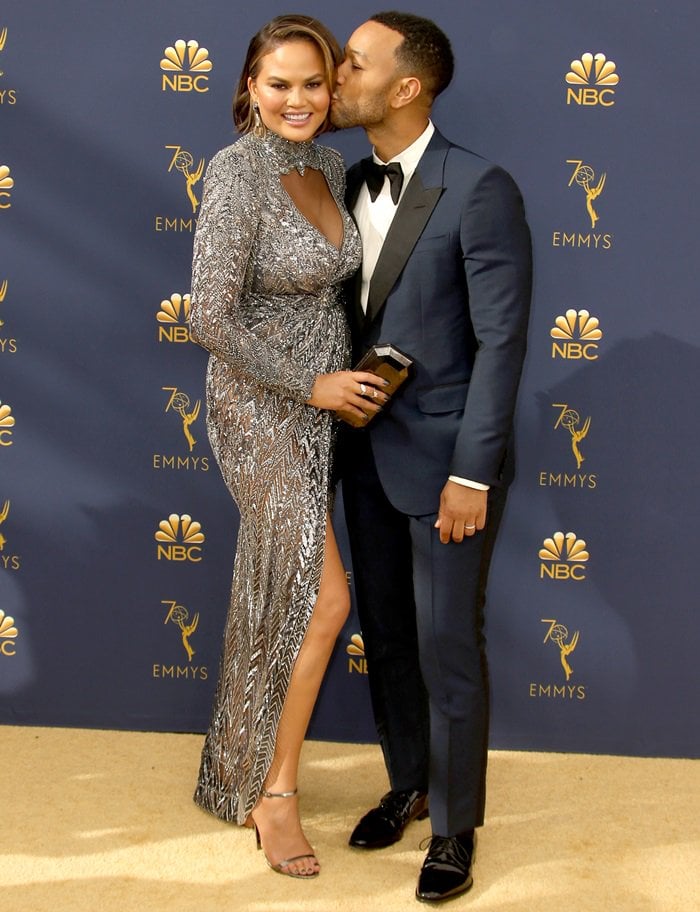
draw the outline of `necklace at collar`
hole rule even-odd
[[[299,142],[288,140],[276,133],[268,130],[264,137],[260,138],[254,137],[260,145],[263,154],[276,168],[280,174],[286,174],[295,169],[303,176],[306,168],[321,169],[321,158],[319,150],[313,141]]]

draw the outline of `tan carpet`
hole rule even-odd
[[[251,831],[223,824],[193,806],[191,796],[202,740],[200,736],[13,727],[0,727],[0,768],[2,776],[0,909],[4,912],[186,912],[292,912],[346,912],[399,912],[426,908],[412,897],[422,856],[417,843],[429,833],[429,821],[413,824],[400,844],[371,854],[350,850],[345,841],[356,818],[381,795],[386,782],[378,747],[310,742],[305,746],[300,783],[307,832],[323,866],[319,879],[302,883],[267,870]],[[700,893],[699,808],[700,781],[697,762],[681,760],[652,760],[556,754],[493,752],[490,759],[487,822],[480,834],[473,891],[442,908],[534,912],[653,912],[696,912]]]

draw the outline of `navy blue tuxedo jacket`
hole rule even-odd
[[[366,316],[359,303],[360,276],[350,281],[346,300],[353,338],[353,364],[373,343],[392,343],[414,359],[413,374],[381,414],[365,430],[347,432],[369,434],[379,477],[389,501],[401,512],[417,516],[437,512],[440,492],[451,474],[494,486],[507,483],[506,456],[525,348],[531,288],[531,244],[521,196],[510,174],[479,156],[449,142],[436,130],[402,197],[372,277]],[[346,203],[352,211],[363,181],[360,162],[348,171]]]

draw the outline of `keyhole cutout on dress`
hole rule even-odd
[[[344,234],[344,226],[341,214],[324,176],[320,171],[307,167],[303,176],[295,170],[280,176],[282,185],[294,205],[304,218],[325,237],[327,241],[338,249],[342,246]]]

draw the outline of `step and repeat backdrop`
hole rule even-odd
[[[0,723],[202,732],[206,728],[215,681],[238,522],[205,436],[204,352],[189,340],[191,250],[206,165],[216,151],[234,140],[229,103],[250,36],[272,16],[289,11],[285,4],[123,0],[120,4],[6,0],[0,10]],[[535,287],[528,356],[517,413],[518,468],[492,570],[487,629],[492,685],[492,745],[497,748],[697,756],[698,604],[693,548],[698,546],[698,391],[700,387],[697,226],[698,192],[695,38],[700,18],[694,2],[507,0],[461,4],[435,0],[399,6],[434,18],[452,38],[457,60],[456,80],[436,107],[435,122],[450,138],[506,166],[523,190],[534,242]],[[310,730],[313,738],[373,740],[361,630],[353,614],[338,644]],[[325,20],[342,42],[377,7],[360,0],[351,6],[306,1],[303,11]],[[324,136],[352,162],[368,150],[361,130]],[[341,514],[337,534],[348,555]]]

